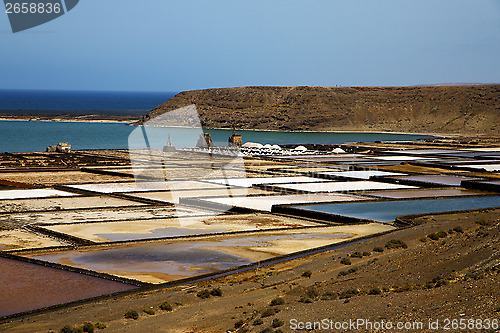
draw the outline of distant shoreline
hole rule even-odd
[[[0,110],[0,121],[31,121],[54,122],[75,122],[98,123],[119,123],[133,126],[137,126],[136,122],[140,120],[142,116],[138,117],[137,116],[119,115],[115,116],[111,115],[94,114],[80,115],[56,114],[18,114],[14,115],[3,114],[4,110]],[[464,133],[437,133],[415,132],[407,132],[375,130],[371,131],[367,130],[348,130],[342,129],[320,130],[286,130],[264,129],[256,129],[236,128],[236,131],[242,131],[282,132],[303,133],[364,133],[368,134],[373,133],[403,135],[424,135],[439,138],[455,138],[459,137],[468,138],[476,138],[491,137],[490,135],[480,134],[476,135],[472,135]],[[232,128],[222,127],[212,128],[214,127],[205,127],[206,130],[227,130],[231,132]],[[24,112],[30,112],[26,110]]]
[[[84,115],[75,115],[59,114],[55,115],[39,114],[29,114],[9,115],[3,114],[0,110],[0,121],[33,121],[56,122],[88,122],[111,123],[131,123],[136,121],[141,118],[136,116],[120,115],[115,115],[117,116],[109,115],[92,114]]]
[[[0,113],[0,121],[30,121],[53,122],[75,122],[98,123],[119,123],[134,126],[141,126],[135,123],[138,119],[125,116],[114,116],[92,115],[79,116],[61,115],[53,116],[27,115],[5,116]],[[263,129],[252,129],[236,128],[236,131],[272,132],[310,133],[343,133],[370,134],[374,133],[383,134],[406,135],[423,135],[437,138],[440,137],[467,137],[467,135],[458,133],[456,134],[430,133],[393,132],[385,131],[368,131],[364,130],[360,131],[350,130],[338,130],[334,129],[330,130],[285,130]],[[232,131],[232,128],[227,128],[223,127],[219,128],[206,127],[205,130],[223,130]],[[182,126],[169,126],[172,127],[178,127],[183,128]]]

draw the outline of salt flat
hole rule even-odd
[[[43,198],[8,200],[0,200],[0,213],[12,212],[35,211],[47,211],[90,208],[121,207],[140,206],[144,206],[145,204],[133,201],[106,196],[76,196],[72,197],[55,197]]]
[[[132,220],[167,218],[181,216],[212,215],[206,210],[199,210],[195,208],[185,207],[150,207],[114,208],[116,209],[92,209],[68,211],[58,211],[44,212],[24,213],[6,214],[0,215],[0,225],[10,225],[14,224],[19,227],[23,225],[32,223],[43,224],[75,223],[92,222],[109,221]]]
[[[367,199],[363,197],[345,194],[316,194],[312,195],[308,194],[294,194],[290,195],[266,196],[242,197],[209,198],[203,198],[199,200],[202,201],[224,205],[251,209],[270,212],[275,205],[308,203],[333,202],[354,201],[365,200]]]
[[[320,179],[310,177],[301,176],[297,177],[274,177],[252,178],[238,178],[216,179],[208,179],[203,181],[210,183],[221,184],[231,186],[252,187],[253,185],[262,184],[272,184],[295,183],[299,183],[318,182],[325,181]]]
[[[158,201],[177,204],[183,198],[204,198],[202,197],[230,196],[263,195],[272,194],[272,192],[255,188],[235,187],[230,187],[222,186],[221,188],[193,190],[171,191],[161,191],[149,192],[129,193],[128,195],[133,197],[142,198]]]
[[[332,192],[355,191],[380,190],[395,189],[410,189],[418,187],[404,185],[385,183],[370,181],[351,181],[347,182],[322,182],[307,184],[281,184],[274,187],[289,190],[301,191],[306,192]]]
[[[69,187],[100,193],[113,193],[122,192],[120,193],[135,192],[159,191],[176,190],[184,190],[210,188],[224,188],[219,184],[209,184],[204,182],[192,181],[160,181],[156,182],[146,181],[138,181],[140,182],[116,183],[88,184],[73,185],[69,185]]]
[[[322,175],[332,177],[342,177],[351,178],[364,179],[368,180],[370,177],[377,176],[395,176],[406,175],[401,173],[400,173],[380,171],[374,170],[365,170],[361,171],[346,171],[334,172],[336,171],[319,172],[318,175]]]
[[[205,217],[184,217],[155,220],[134,220],[119,222],[87,223],[54,225],[42,227],[46,229],[97,242],[120,241],[184,236],[189,235],[198,235],[231,232],[251,231],[312,226],[321,226],[322,224],[316,223],[303,219],[298,219],[286,217],[279,217],[268,214],[243,214],[239,215],[224,215]]]
[[[36,198],[57,197],[61,197],[65,196],[67,197],[74,196],[78,195],[73,193],[52,189],[27,189],[25,190],[6,190],[0,191],[0,200],[17,199]]]

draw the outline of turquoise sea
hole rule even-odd
[[[175,147],[195,146],[201,129],[169,128],[148,128],[145,132],[139,128],[119,123],[21,121],[0,121],[0,152],[19,152],[44,151],[48,146],[62,142],[70,143],[73,149],[129,149],[129,135],[138,128],[131,143],[138,148],[144,143],[153,148],[161,148],[166,145],[169,137]],[[156,106],[174,96],[176,92],[96,92],[74,91],[0,90],[0,114],[60,114],[143,115]],[[244,142],[250,141],[265,144],[341,144],[347,142],[416,140],[428,138],[431,136],[419,135],[374,133],[345,133],[299,132],[251,131],[238,131],[242,136]],[[227,139],[232,134],[230,130],[207,129],[215,144],[221,146],[227,145]]]
[[[62,142],[67,142],[71,144],[73,149],[129,149],[129,135],[136,129],[141,132],[141,128],[120,123],[65,122],[35,121],[0,121],[0,152],[19,152],[44,151],[48,146]],[[428,138],[429,136],[419,135],[372,133],[293,132],[256,131],[237,131],[242,137],[244,142],[250,141],[265,144],[303,144],[307,143],[326,144],[341,144],[346,142],[415,140]],[[152,128],[148,127],[146,131],[148,139],[148,145],[152,148],[161,148],[166,145],[169,136],[174,146],[179,148],[195,145],[201,131],[200,129],[171,128]],[[210,133],[215,144],[221,146],[226,146],[228,138],[231,134],[231,130],[210,129],[205,131]],[[133,148],[140,148],[141,142],[131,141]]]

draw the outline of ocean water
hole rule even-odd
[[[367,219],[384,223],[389,223],[394,221],[398,216],[414,214],[421,214],[478,209],[500,207],[500,196],[488,196],[486,197],[474,197],[460,198],[438,199],[405,200],[397,201],[360,202],[341,204],[326,204],[302,206],[297,206],[298,209],[315,212],[319,212],[356,218],[361,219]]]
[[[37,121],[0,121],[0,152],[20,152],[43,151],[49,146],[62,142],[67,142],[71,144],[73,149],[129,149],[129,136],[135,129],[142,130],[138,127],[119,123],[65,122]],[[326,144],[341,144],[346,142],[383,140],[387,141],[410,140],[415,140],[429,137],[420,135],[373,133],[341,133],[293,132],[255,131],[236,131],[241,134],[244,142],[250,141],[265,144],[302,144],[309,143]],[[200,129],[175,128],[148,128],[147,133],[149,148],[160,149],[166,145],[170,136],[173,145],[179,148],[195,145],[201,131]],[[214,144],[226,147],[228,138],[231,134],[231,130],[223,130],[211,129],[206,131],[211,134]],[[134,148],[146,148],[141,146],[142,142],[130,146]]]
[[[89,114],[112,115],[142,115],[177,94],[173,92],[160,93],[156,92],[96,92],[0,90],[0,113],[17,113],[70,114],[74,115]],[[44,151],[48,146],[63,142],[71,143],[73,149],[129,149],[129,136],[137,127],[119,123],[61,122],[26,121],[0,121],[0,152],[19,152]],[[419,135],[375,133],[292,132],[255,131],[238,131],[242,136],[244,142],[250,141],[265,144],[305,144],[309,143],[322,144],[341,144],[346,142],[415,140],[428,138],[431,136]],[[200,134],[201,129],[170,128],[149,128],[145,132],[147,138],[146,142],[152,148],[162,148],[170,137],[174,146],[179,147],[194,146]],[[215,144],[219,146],[227,146],[227,139],[231,134],[231,130],[208,129]],[[138,149],[144,141],[139,137]]]
[[[58,91],[36,90],[0,90],[0,113],[7,111],[16,112],[21,114],[26,113],[57,114],[85,115],[89,113],[103,115],[126,115],[145,114],[153,108],[171,98],[175,96],[176,92],[117,92],[95,91]]]

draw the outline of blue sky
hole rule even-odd
[[[370,86],[390,86],[447,83],[500,83],[500,0],[377,0],[300,0],[158,0],[136,1],[114,0],[82,0],[72,11],[54,21],[23,32],[12,34],[6,13],[0,13],[0,89],[130,90],[135,91],[176,91],[220,87],[259,85]]]

